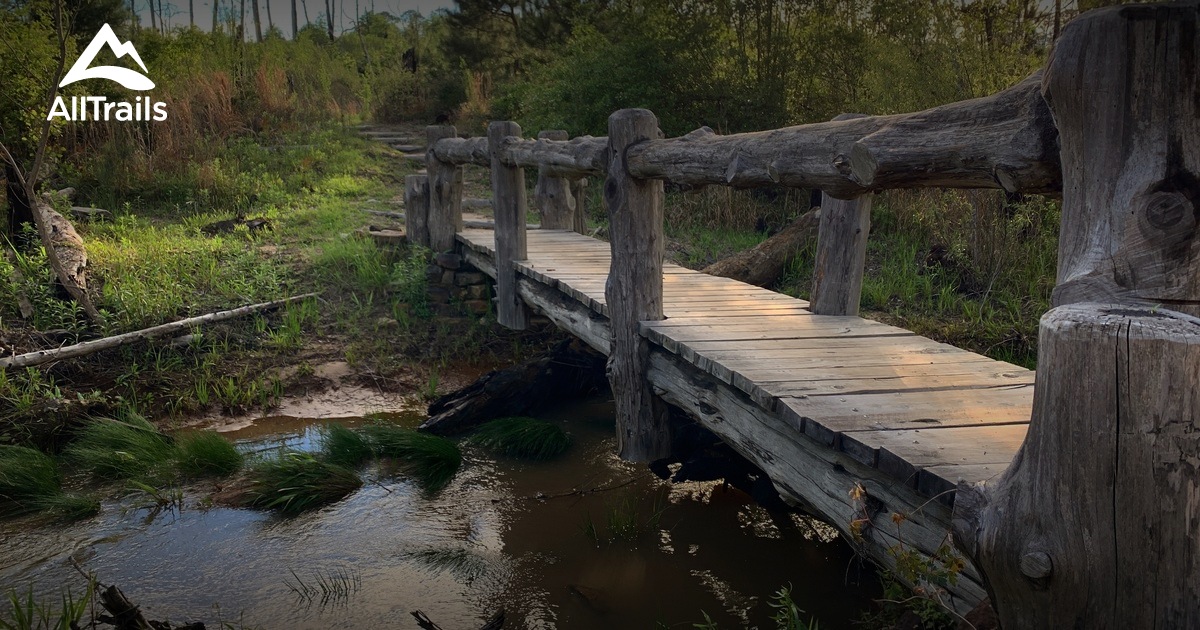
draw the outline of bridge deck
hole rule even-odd
[[[747,395],[755,403],[815,441],[943,502],[953,500],[950,491],[959,480],[982,481],[1005,469],[1023,441],[1031,414],[1034,372],[925,338],[903,329],[862,318],[813,315],[806,302],[757,287],[667,264],[664,269],[665,321],[643,322],[640,332],[653,343]],[[610,244],[569,231],[529,230],[527,262],[518,263],[519,273],[588,306],[593,312],[607,317],[604,289],[610,262]],[[494,259],[494,233],[490,230],[465,230],[458,240],[476,253]]]

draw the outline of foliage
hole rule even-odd
[[[146,479],[158,477],[168,472],[176,457],[176,450],[173,444],[150,423],[138,416],[130,415],[122,419],[96,418],[81,429],[76,439],[65,451],[66,459],[82,469],[101,479]]]
[[[456,444],[444,438],[385,423],[373,423],[362,428],[368,444],[379,457],[395,459],[404,472],[414,477],[425,492],[434,493],[445,487],[454,477],[462,463],[461,452]]]
[[[179,452],[178,464],[181,472],[189,476],[227,476],[236,472],[243,466],[243,456],[227,439],[213,431],[189,431],[176,436],[176,442]]]
[[[493,420],[481,426],[470,439],[471,442],[491,451],[512,457],[536,460],[547,460],[559,456],[569,448],[571,441],[569,436],[557,424],[525,417],[512,417]]]
[[[99,509],[99,504],[93,499],[62,493],[61,478],[54,460],[37,450],[18,446],[0,445],[0,519],[36,512],[40,512],[57,520],[64,521],[76,520],[95,514]]]
[[[323,458],[327,461],[340,466],[349,467],[356,466],[370,459],[373,454],[372,448],[360,433],[335,422],[327,424],[321,429],[321,450]]]
[[[353,471],[318,459],[306,453],[286,452],[279,457],[265,460],[254,465],[250,472],[251,487],[246,500],[246,506],[274,510],[287,515],[295,515],[340,500],[361,486],[363,481]]]
[[[8,618],[0,617],[0,630],[68,630],[79,627],[79,624],[93,607],[92,594],[96,589],[94,579],[90,581],[81,598],[76,599],[69,589],[63,590],[58,607],[46,602],[40,602],[35,599],[32,584],[23,597],[13,589],[8,594],[10,609]]]

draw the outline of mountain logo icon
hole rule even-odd
[[[89,67],[102,48],[107,45],[118,59],[128,54],[143,71],[147,70],[132,42],[121,42],[111,27],[106,22],[60,83],[60,88],[81,80],[92,79],[107,79],[118,83],[128,89],[138,91],[146,91],[155,87],[155,83],[145,75],[124,67],[114,66],[103,66]]]

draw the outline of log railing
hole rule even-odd
[[[612,114],[608,138],[563,139],[559,133],[523,140],[515,123],[492,123],[488,138],[457,138],[452,127],[429,127],[428,184],[408,183],[415,204],[428,192],[427,214],[410,228],[413,240],[439,251],[453,246],[453,227],[461,225],[460,164],[476,164],[493,169],[500,322],[519,329],[527,320],[513,281],[513,262],[525,257],[523,168],[536,168],[540,180],[603,177],[613,257],[606,292],[612,330],[610,365],[622,457],[645,462],[664,455],[669,443],[662,405],[646,383],[648,344],[638,333],[638,321],[662,319],[663,179],[684,186],[789,186],[824,190],[811,310],[822,315],[857,313],[872,193],[895,188],[994,188],[1012,192],[1063,195],[1056,307],[1043,317],[1034,410],[1025,444],[1007,472],[984,485],[960,488],[955,506],[955,540],[986,576],[993,603],[1005,627],[1191,627],[1200,622],[1200,333],[1200,106],[1198,3],[1114,7],[1089,12],[1066,26],[1046,69],[1001,93],[909,114],[840,117],[834,121],[760,132],[718,136],[706,127],[678,138],[661,139],[652,112],[626,109]],[[558,208],[551,226],[580,228],[561,219]]]

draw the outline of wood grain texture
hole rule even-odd
[[[746,188],[776,185],[819,189],[841,199],[886,189],[930,187],[967,188],[1002,188],[1011,192],[1054,193],[1062,188],[1056,128],[1040,92],[1040,74],[1035,74],[1013,87],[991,96],[954,103],[915,113],[841,120],[766,131],[721,136],[706,127],[678,138],[648,142],[629,151],[630,173],[637,177],[664,179],[683,186],[724,185]]]
[[[455,127],[442,125],[426,127],[428,152],[426,166],[428,177],[429,212],[427,222],[431,249],[436,252],[448,251],[454,247],[456,233],[463,229],[461,208],[462,170],[460,166],[437,159],[432,148],[440,139],[457,137]]]
[[[1004,627],[1153,628],[1188,628],[1200,625],[1200,555],[1194,552],[1200,536],[1200,471],[1200,440],[1200,320],[1175,312],[1140,307],[1083,303],[1055,308],[1042,318],[1034,415],[1024,445],[1011,467],[987,485],[961,485],[953,523],[956,542],[989,576],[994,605]],[[1030,567],[1045,567],[1031,576]]]
[[[495,257],[497,304],[496,310],[498,323],[511,329],[520,330],[527,328],[529,318],[527,309],[517,293],[516,281],[517,273],[515,262],[527,259],[527,236],[525,220],[527,209],[524,172],[523,168],[506,165],[500,160],[500,151],[505,137],[521,135],[521,128],[517,123],[496,121],[489,124],[488,137],[491,154],[491,180],[496,227],[495,234]]]
[[[629,461],[650,462],[670,455],[670,441],[665,406],[652,392],[647,377],[649,343],[639,332],[639,322],[663,319],[663,279],[664,245],[663,207],[664,187],[661,181],[634,178],[626,170],[626,156],[630,148],[658,136],[658,120],[648,109],[625,109],[611,115],[609,121],[608,173],[604,193],[610,224],[611,269],[606,281],[604,293],[612,326],[612,346],[607,370],[615,399],[619,455]]]
[[[850,200],[839,200],[826,194],[822,200],[817,245],[817,251],[810,304],[813,313],[825,315],[858,315],[871,217],[871,196],[866,195]]]
[[[587,234],[586,189],[589,182],[586,177],[582,177],[572,180],[571,185],[571,192],[575,202],[575,207],[572,230],[580,234]]]
[[[575,229],[575,199],[571,189],[571,181],[566,178],[552,175],[548,167],[540,166],[535,187],[534,206],[540,214],[542,229]],[[565,130],[548,130],[539,132],[538,140],[565,141],[570,137]]]
[[[1052,298],[1055,305],[1084,301],[1136,301],[1200,315],[1200,97],[1196,2],[1106,9],[1085,15],[1071,23],[1055,46],[1042,87],[1061,131],[1064,190],[1057,285]]]
[[[404,197],[406,230],[411,243],[424,247],[430,247],[430,236],[428,223],[429,201],[428,175],[406,175]]]

